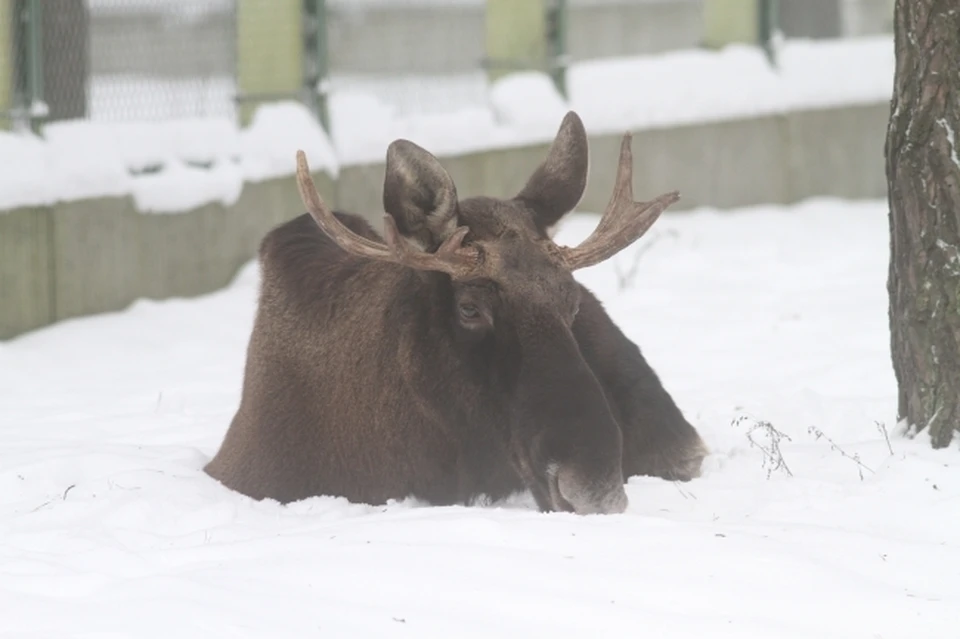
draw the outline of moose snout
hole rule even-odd
[[[557,481],[556,488],[560,497],[568,503],[575,513],[583,515],[590,514],[618,514],[624,512],[629,504],[629,500],[624,489],[623,483],[619,473],[599,481],[585,478],[573,468],[560,468],[556,476]]]

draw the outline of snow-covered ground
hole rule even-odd
[[[0,636],[13,638],[408,637],[557,637],[954,639],[960,616],[960,451],[933,451],[923,437],[908,440],[895,428],[896,388],[889,360],[886,283],[888,235],[885,203],[818,200],[791,207],[668,215],[618,260],[579,273],[580,279],[599,293],[615,320],[635,339],[713,450],[702,478],[680,485],[648,478],[629,479],[629,511],[616,517],[537,513],[528,495],[490,506],[435,508],[409,501],[374,507],[323,496],[285,507],[232,494],[200,472],[219,444],[238,401],[245,347],[253,317],[258,273],[251,263],[228,289],[199,299],[138,303],[124,313],[73,320],[0,345]],[[562,226],[558,241],[573,243],[589,233],[597,218],[581,214]],[[778,444],[784,467],[769,465],[770,430],[752,428],[764,420],[787,437]]]
[[[483,73],[436,77],[333,77],[331,84],[329,133],[299,104],[264,105],[251,125],[241,130],[231,117],[181,117],[183,110],[209,104],[214,113],[232,99],[235,88],[230,78],[157,82],[149,78],[101,77],[90,83],[94,116],[102,105],[136,88],[138,98],[123,105],[139,104],[144,119],[120,122],[101,120],[59,122],[46,126],[42,136],[0,132],[0,213],[17,207],[46,205],[63,200],[130,194],[141,212],[183,212],[210,202],[235,203],[244,183],[293,173],[296,148],[306,146],[313,168],[336,175],[340,167],[382,161],[386,147],[396,138],[406,137],[442,156],[551,141],[566,110],[577,110],[591,135],[785,112],[791,110],[887,101],[892,91],[894,54],[892,37],[878,36],[830,41],[786,41],[781,49],[779,69],[769,66],[760,48],[738,45],[718,51],[693,50],[638,57],[606,59],[572,64],[568,77],[569,99],[564,100],[544,73],[516,73],[489,86]],[[170,119],[153,120],[159,114]]]

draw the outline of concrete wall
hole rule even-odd
[[[669,210],[678,211],[704,206],[728,208],[765,203],[790,203],[815,195],[857,198],[885,196],[886,190],[883,151],[885,131],[889,115],[887,103],[800,111],[785,114],[635,131],[633,137],[636,197],[651,197],[678,188],[683,198]],[[444,157],[443,162],[457,184],[461,198],[484,194],[505,197],[518,193],[527,178],[546,155],[547,144]],[[338,178],[338,207],[359,212],[377,212],[369,217],[375,225],[380,225],[383,164],[343,167]],[[621,136],[601,134],[590,139],[591,175],[579,210],[602,211],[611,193]]]
[[[54,268],[51,247],[51,212],[46,209],[26,208],[0,214],[0,340],[33,328],[49,324],[57,319],[53,309],[53,278]]]
[[[136,212],[132,198],[105,198],[58,203],[52,206],[0,212],[0,340],[68,318],[123,309],[138,298],[190,297],[212,291],[227,285],[241,266],[253,257],[264,234],[275,225],[303,212],[294,177],[246,185],[238,201],[231,208],[213,203],[182,214],[153,215]],[[314,177],[324,197],[335,198],[333,183],[325,174]]]
[[[196,295],[222,288],[255,253],[262,236],[274,225],[303,212],[293,177],[246,185],[239,200],[230,208],[212,204],[181,214],[150,215],[137,213],[130,198],[104,198],[0,213],[0,340],[67,318],[121,309],[137,299]],[[670,213],[702,206],[725,208],[770,203],[791,203],[812,196],[879,198],[886,196],[883,149],[889,106],[884,102],[638,131],[634,134],[635,194],[643,199],[678,188],[683,196]],[[440,158],[455,179],[461,197],[483,194],[508,198],[517,192],[548,150],[545,144]],[[336,183],[325,176],[316,176],[323,196],[338,208],[364,214],[377,228],[381,228],[383,164],[343,167]],[[591,137],[591,176],[579,210],[603,211],[611,192],[621,136],[598,135]]]

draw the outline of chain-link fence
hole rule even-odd
[[[486,76],[481,65],[485,49],[485,0],[327,0],[327,25],[329,60],[328,90],[332,93],[359,91],[388,104],[400,114],[442,111],[484,101]]]
[[[0,14],[5,38],[0,36],[0,68],[10,68],[9,79],[0,90],[0,109],[13,122],[59,120],[80,118],[111,121],[160,119],[189,116],[233,115],[235,87],[235,0],[0,0],[6,7]],[[7,65],[2,62],[4,54],[10,57]]]
[[[501,0],[0,0],[0,113],[5,121],[30,123],[77,118],[110,121],[150,120],[209,116],[245,119],[257,103],[291,98],[307,102],[324,121],[328,96],[362,94],[398,114],[433,113],[485,102],[489,74],[531,67],[557,72],[566,58],[566,27],[571,26],[571,43],[579,56],[628,54],[649,49],[677,48],[696,44],[696,32],[670,44],[657,40],[657,29],[634,37],[621,23],[642,15],[632,0],[541,0],[520,3]],[[543,30],[543,47],[535,56],[515,57],[491,54],[491,32],[515,19],[530,19],[530,10],[545,12],[530,28]],[[656,0],[665,5],[688,5],[699,10],[702,0]],[[499,5],[498,23],[490,24],[493,4]]]
[[[487,102],[489,78],[511,70],[535,68],[551,74],[562,92],[565,67],[571,62],[693,48],[708,43],[717,27],[727,39],[734,17],[764,40],[779,25],[787,35],[813,36],[875,30],[876,16],[887,16],[890,0],[0,0],[0,127],[76,118],[109,121],[210,117],[247,121],[257,104],[294,98],[308,105],[329,129],[329,101],[340,95],[343,110],[368,102],[398,115],[442,112]]]
[[[86,0],[89,11],[89,118],[110,120],[151,119],[190,116],[233,115],[235,60],[236,7],[234,0]],[[63,77],[50,79],[52,87],[63,81]]]

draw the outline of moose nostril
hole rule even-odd
[[[629,504],[629,500],[624,489],[621,485],[619,489],[609,493],[604,501],[606,507],[603,512],[606,514],[616,514],[623,513],[627,508]]]
[[[575,472],[569,469],[561,469],[558,475],[558,481],[557,485],[560,495],[567,501],[577,514],[616,514],[623,513],[628,506],[629,501],[621,481],[616,478],[610,481],[595,482],[582,481]]]

